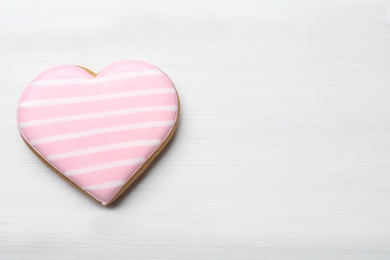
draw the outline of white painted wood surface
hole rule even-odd
[[[386,2],[378,0],[342,0],[188,1],[126,1],[75,0],[61,1],[42,0],[38,1],[2,0],[0,4],[0,165],[0,259],[313,259],[390,259],[390,75],[389,28]],[[137,185],[112,207],[104,208],[74,189],[44,166],[26,147],[19,136],[15,121],[16,103],[26,84],[36,75],[47,68],[61,64],[78,64],[97,71],[114,61],[124,59],[141,59],[156,64],[169,74],[178,88],[182,103],[181,122],[176,136],[169,147]]]

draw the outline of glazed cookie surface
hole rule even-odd
[[[158,68],[145,62],[128,60],[115,63],[107,67],[97,74],[79,66],[65,65],[50,69],[42,73],[29,83],[19,101],[17,116],[19,130],[24,140],[34,152],[57,172],[103,205],[107,205],[117,198],[146,168],[171,138],[177,126],[179,103],[177,92],[171,80]]]

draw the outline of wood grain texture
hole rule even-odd
[[[389,28],[386,2],[377,0],[351,0],[177,1],[98,1],[47,1],[2,0],[0,4],[0,121],[0,259],[317,259],[390,259],[390,75]],[[43,70],[61,64],[81,65],[97,71],[115,61],[124,59],[141,59],[155,64],[169,75],[177,87],[181,100],[181,120],[175,136],[168,147],[141,179],[118,203],[106,208],[99,206],[65,182],[41,163],[27,148],[18,134],[15,117],[18,98],[29,81]]]

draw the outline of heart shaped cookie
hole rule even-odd
[[[47,70],[31,81],[24,91],[18,104],[17,119],[21,136],[34,153],[60,175],[103,205],[107,205],[116,199],[147,167],[173,136],[178,122],[179,100],[175,87],[166,74],[156,67],[145,62],[128,60],[115,63],[107,67],[97,74],[83,67],[67,65],[60,66]]]

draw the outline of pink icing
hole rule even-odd
[[[169,135],[176,123],[178,110],[178,99],[176,91],[172,82],[163,72],[153,65],[139,61],[122,61],[113,64],[102,70],[95,78],[85,70],[77,66],[64,65],[47,70],[31,81],[21,96],[18,107],[17,118],[19,129],[22,135],[32,148],[62,174],[66,176],[74,183],[104,205],[111,201],[124,185],[153,154]]]

